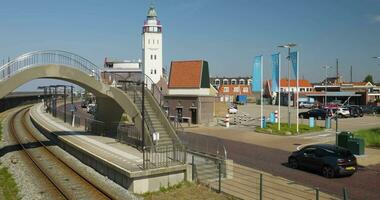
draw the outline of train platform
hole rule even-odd
[[[120,143],[116,141],[112,138],[99,136],[95,135],[91,135],[85,132],[83,128],[78,128],[72,127],[68,124],[57,118],[55,118],[48,113],[43,110],[43,104],[38,104],[32,107],[30,113],[32,117],[36,120],[38,124],[57,135],[60,139],[78,147],[79,147],[91,154],[95,155],[100,158],[100,159],[114,164],[120,168],[130,172],[138,171],[142,169],[140,167],[143,163],[143,154],[136,149],[130,146]]]

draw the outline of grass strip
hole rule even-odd
[[[355,132],[354,131],[355,136],[362,138],[365,140],[365,145],[368,147],[373,147],[380,148],[380,128],[370,128],[372,129],[367,129],[359,130]]]
[[[267,123],[267,124],[266,128],[259,128],[261,127],[256,128],[256,131],[261,133],[265,133],[279,135],[293,135],[297,134],[296,124],[291,124],[291,127],[289,127],[287,123],[281,123],[280,128],[280,132],[278,129],[278,123]],[[299,124],[299,134],[322,131],[324,127],[316,126],[310,129],[309,125],[301,124]]]

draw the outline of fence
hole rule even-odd
[[[141,147],[142,139],[141,135],[139,131],[134,124],[118,122],[116,123],[114,123],[114,124],[116,131],[116,140],[119,142],[124,143],[137,147]]]
[[[71,125],[73,124],[73,119],[74,115],[70,112],[66,112],[66,123],[67,123]],[[63,121],[65,121],[65,112],[61,110],[56,110],[56,117],[62,120]],[[81,120],[79,116],[75,116],[74,121],[74,127],[79,127],[83,124],[81,124]]]
[[[151,147],[146,147],[144,151],[143,152],[143,158],[144,160],[142,168],[146,169],[152,169],[156,168],[172,166],[184,164],[186,163],[186,148],[181,144],[174,144],[172,145],[157,146]]]
[[[192,176],[194,180],[209,187],[214,190],[241,199],[270,199],[293,200],[301,200],[308,199],[312,200],[327,199],[331,200],[334,199],[348,199],[348,191],[344,187],[341,198],[321,192],[318,188],[311,188],[300,185],[288,180],[268,174],[264,174],[255,170],[241,165],[235,164],[231,161],[205,156],[195,155],[193,154],[190,162],[192,166]]]
[[[99,120],[90,119],[86,118],[85,121],[85,131],[88,132],[92,133],[92,134],[104,136],[105,132],[105,126],[104,122],[98,121]]]

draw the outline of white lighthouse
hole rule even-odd
[[[162,48],[162,27],[159,20],[157,18],[157,14],[154,7],[150,5],[149,11],[148,9],[147,19],[144,23],[142,34],[142,38],[143,70],[144,73],[151,78],[154,83],[158,82],[162,76],[163,71]]]

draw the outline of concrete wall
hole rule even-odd
[[[191,118],[192,116],[192,110],[196,110],[196,115],[197,117],[196,124],[207,123],[213,121],[214,113],[215,115],[214,109],[215,105],[214,104],[215,97],[211,96],[180,96],[169,95],[165,96],[165,101],[164,106],[167,106],[169,110],[169,116],[177,116],[177,108],[182,108],[182,116]]]

